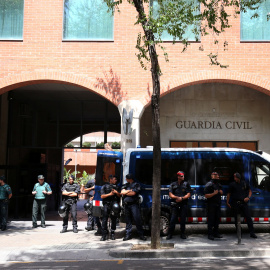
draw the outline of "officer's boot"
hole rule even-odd
[[[78,233],[78,231],[77,227],[73,227],[73,231],[74,233]]]
[[[67,228],[63,227],[63,228],[60,232],[60,233],[64,233],[67,232]]]
[[[111,235],[110,238],[111,240],[115,240],[115,235],[114,231],[111,231]]]
[[[102,241],[106,241],[107,239],[107,235],[102,235],[101,239],[99,240]]]

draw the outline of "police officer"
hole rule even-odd
[[[102,186],[101,191],[101,198],[103,201],[103,207],[102,228],[102,234],[101,241],[105,241],[107,238],[108,233],[108,229],[107,225],[109,216],[111,219],[111,240],[115,240],[115,234],[117,217],[118,216],[113,213],[113,207],[114,203],[118,203],[119,205],[121,193],[120,195],[119,191],[119,189],[116,185],[117,180],[116,176],[111,176],[113,177],[109,177],[109,183],[106,183]]]
[[[181,232],[180,236],[183,240],[187,238],[185,234],[185,228],[187,212],[187,208],[188,200],[191,195],[191,189],[189,184],[184,178],[184,173],[183,171],[179,171],[178,173],[177,171],[177,177],[178,181],[172,182],[169,188],[169,196],[172,200],[171,205],[171,217],[168,236],[167,235],[167,240],[171,239],[175,228],[175,225],[179,216],[180,216],[181,221],[180,222],[180,228]]]
[[[1,230],[4,231],[6,230],[7,226],[7,217],[8,205],[8,201],[12,196],[12,192],[10,186],[5,183],[5,177],[3,174],[0,178],[0,222]]]
[[[96,222],[97,228],[97,233],[100,234],[101,232],[101,225],[100,221],[98,217],[93,216],[93,212],[92,211],[88,213],[87,227],[85,227],[85,230],[90,231],[94,230],[94,226]],[[89,199],[88,197],[89,203],[91,203],[92,205],[95,192],[95,179],[92,179],[88,181],[85,187],[85,192],[88,193]]]
[[[140,212],[139,203],[139,193],[141,189],[141,187],[139,183],[135,182],[132,174],[128,174],[127,173],[126,178],[127,183],[122,186],[121,194],[123,195],[123,202],[125,211],[126,225],[126,235],[123,239],[123,241],[126,241],[132,238],[131,234],[132,230],[132,218],[134,219],[139,236],[140,239],[144,241],[146,240],[142,226],[141,216]]]
[[[244,216],[246,219],[250,234],[250,237],[255,238],[257,238],[256,234],[255,236],[253,224],[249,211],[248,204],[252,194],[252,192],[249,185],[245,180],[241,180],[241,176],[239,173],[235,173],[234,176],[234,182],[230,183],[227,196],[227,205],[228,207],[234,209],[235,225],[237,228],[237,213],[238,213],[242,212]]]
[[[41,227],[44,228],[46,227],[45,222],[46,201],[46,196],[52,194],[52,191],[48,183],[44,182],[44,176],[42,175],[38,175],[38,183],[35,184],[33,189],[32,194],[35,195],[33,203],[32,214],[32,224],[33,222],[32,228],[37,228],[37,217],[39,209],[40,209],[41,217]]]
[[[215,239],[213,238],[222,238],[222,237],[219,233],[218,229],[220,220],[221,212],[221,195],[223,195],[222,186],[218,183],[219,175],[217,172],[212,172],[211,176],[211,180],[205,185],[204,193],[206,198],[207,198],[207,204],[208,226],[208,239],[213,240]]]
[[[64,202],[67,208],[67,214],[63,219],[63,229],[59,232],[62,233],[68,232],[67,231],[69,214],[71,211],[73,230],[74,233],[78,233],[77,224],[77,206],[78,194],[80,191],[80,187],[78,184],[74,183],[75,178],[72,174],[69,177],[69,183],[65,184],[62,188],[62,193]]]

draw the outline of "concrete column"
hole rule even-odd
[[[121,117],[121,149],[124,155],[125,155],[127,149],[130,148],[136,148],[139,144],[140,146],[140,119],[145,109],[143,105],[140,101],[136,100],[127,100],[122,102],[121,102],[118,107]],[[125,108],[128,114],[133,108],[133,120],[131,126],[131,130],[130,134],[125,134],[123,127],[123,109]]]

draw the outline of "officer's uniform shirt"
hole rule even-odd
[[[215,181],[212,179],[206,184],[204,190],[204,194],[210,194],[214,192],[216,190],[222,190],[222,186],[216,181]],[[207,198],[207,203],[210,204],[215,204],[220,205],[221,203],[221,194],[219,193],[210,198]]]
[[[247,183],[243,180],[241,180],[240,183],[238,183],[235,181],[231,183],[230,183],[228,191],[231,195],[231,199],[232,203],[239,201],[243,202],[246,197],[248,197],[250,188],[249,184]]]
[[[109,194],[112,190],[113,189],[117,190],[119,193],[119,188],[115,185],[113,185],[109,183],[105,183],[101,188],[101,195],[104,195]],[[108,197],[103,199],[103,204],[110,203],[115,201],[119,201],[119,197],[115,194],[116,195],[110,196]]]
[[[131,182],[133,183],[127,183],[122,186],[122,189],[129,190],[133,190],[136,194],[133,196],[124,196],[124,198],[123,202],[128,204],[139,203],[139,194],[141,190],[141,188],[140,184],[136,182]]]
[[[74,192],[78,194],[80,191],[80,186],[78,184],[74,183],[72,185],[69,183],[65,184],[62,188],[62,192],[65,191],[70,192]],[[77,197],[63,196],[64,201],[68,201],[70,202],[77,201]]]
[[[94,186],[95,186],[95,181],[96,180],[92,179],[90,180],[89,180],[85,186],[86,189],[90,188]],[[92,190],[90,190],[88,194],[90,196],[88,197],[93,197],[94,196],[94,192],[95,192],[93,188]]]
[[[37,193],[35,195],[35,199],[44,199],[46,198],[46,194],[43,193],[43,191],[50,192],[52,191],[48,183],[44,182],[43,185],[40,185],[40,183],[37,183],[34,185],[33,192],[36,191]]]
[[[8,199],[8,197],[11,193],[12,195],[12,192],[10,186],[6,184],[2,185],[4,186],[0,185],[0,200],[4,200]]]
[[[182,180],[180,184],[176,181],[172,183],[171,184],[169,188],[169,192],[170,192],[174,195],[178,197],[184,197],[186,194],[191,193],[191,188],[188,182],[184,180],[183,182]],[[177,204],[187,204],[188,202],[188,200],[184,200],[180,202],[177,202]],[[172,202],[175,202],[175,200],[172,200]]]

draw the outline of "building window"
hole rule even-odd
[[[196,40],[196,34],[193,31],[194,27],[193,25],[189,25],[186,29],[184,36],[183,34],[183,39],[185,39],[189,41],[196,41],[201,38],[198,35]],[[156,19],[158,16],[160,6],[158,2],[158,0],[152,0],[153,14],[153,15]],[[166,31],[164,31],[161,36],[161,39],[164,41],[173,41],[173,36],[171,35]],[[197,10],[192,14],[196,14],[199,12],[200,8],[200,4],[199,2],[195,0],[196,1],[191,0],[187,0],[196,5],[197,5],[197,9],[195,5],[194,8]],[[176,39],[176,41],[179,41],[179,39]],[[199,29],[199,24],[198,26],[198,31]],[[184,22],[182,25],[183,25],[184,28]],[[171,0],[166,0],[169,1]]]
[[[66,40],[113,40],[113,17],[112,13],[108,11],[108,7],[103,0],[64,0],[64,16],[63,39]]]
[[[0,40],[21,40],[23,37],[23,24],[24,0],[1,0],[0,3]]]
[[[270,20],[267,20],[267,14],[269,17],[270,7],[270,0],[264,0],[260,5],[258,9],[254,11],[255,10],[247,10],[247,12],[242,12],[241,15],[241,41],[270,41]],[[250,18],[255,14],[253,13],[257,13],[259,16],[256,18]]]
[[[253,151],[257,151],[258,149],[258,143],[255,141],[170,141],[170,147],[173,148],[192,148],[209,147],[213,147],[224,148],[222,147],[229,148],[241,148]]]

